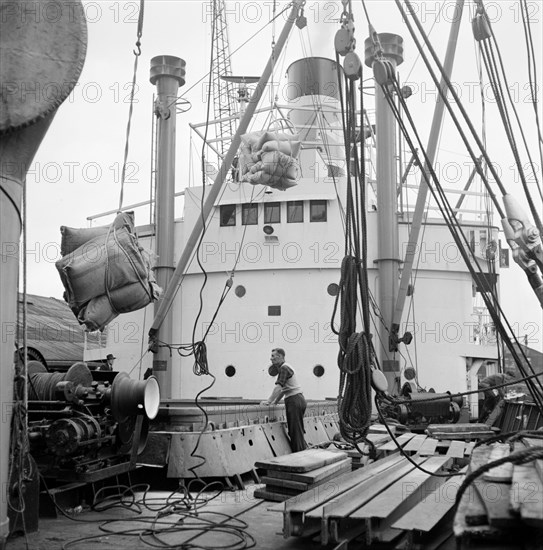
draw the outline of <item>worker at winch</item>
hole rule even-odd
[[[516,379],[516,374],[514,370],[508,370],[503,373],[499,373],[490,375],[481,380],[479,384],[479,390],[483,392],[484,396],[484,401],[479,414],[479,422],[484,422],[497,405],[499,401],[505,397],[507,386],[499,387],[495,387],[512,382]]]
[[[273,391],[268,400],[261,401],[261,405],[272,405],[277,403],[284,397],[286,415],[288,432],[291,444],[291,448],[293,452],[301,451],[307,448],[304,436],[304,425],[303,420],[307,404],[302,392],[302,390],[297,380],[295,372],[291,365],[285,362],[285,351],[281,348],[273,348],[271,354],[271,358],[272,366],[277,369],[277,377]]]
[[[102,365],[99,370],[106,371],[112,371],[113,369],[113,365],[115,361],[116,357],[112,354],[108,354],[106,357],[106,362],[102,364]]]

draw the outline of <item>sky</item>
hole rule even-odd
[[[61,298],[64,291],[54,264],[60,257],[60,226],[89,227],[89,216],[118,209],[121,188],[120,178],[125,146],[139,7],[139,1],[84,1],[88,32],[87,58],[77,86],[58,111],[27,175],[27,289],[30,293]],[[211,2],[176,0],[146,1],[132,116],[123,206],[149,200],[150,186],[153,85],[149,81],[150,58],[162,54],[178,56],[186,61],[186,84],[179,90],[190,110],[177,115],[176,192],[201,182],[198,171],[201,142],[187,124],[205,121],[211,30]],[[260,76],[286,19],[281,14],[272,25],[268,21],[287,6],[286,2],[226,1],[232,74]],[[541,175],[534,123],[534,113],[529,96],[527,63],[519,1],[484,2],[504,59],[510,89],[525,129],[540,181]],[[368,15],[375,31],[398,33],[404,38],[404,63],[398,68],[401,80],[412,87],[413,95],[408,101],[418,116],[419,130],[426,140],[437,93],[393,0],[365,0]],[[304,11],[308,24],[305,30],[293,29],[284,54],[275,63],[273,93],[265,95],[264,104],[277,92],[281,99],[287,66],[306,54],[334,58],[334,35],[340,27],[341,1],[307,1]],[[501,272],[502,305],[517,335],[539,350],[543,347],[543,321],[541,309],[521,270],[511,262],[511,267]],[[473,2],[466,2],[452,82],[479,133],[483,126],[476,50],[470,24]],[[495,103],[487,82],[483,87],[486,103],[485,131],[489,155],[501,174],[506,187],[525,207],[518,177],[499,122]],[[441,136],[437,170],[447,186],[461,188],[472,170],[471,160],[450,121],[446,121]],[[411,2],[442,60],[455,2],[448,1]],[[539,79],[543,73],[542,56],[543,1],[528,0]],[[357,54],[363,59],[368,26],[361,1],[353,2]],[[136,224],[149,223],[149,210],[136,208]],[[96,219],[94,225],[110,223],[111,215]],[[176,203],[176,216],[182,216],[182,200]],[[529,182],[535,197],[535,184]],[[539,88],[539,105],[543,104]]]

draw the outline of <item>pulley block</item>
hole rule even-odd
[[[356,53],[351,51],[346,54],[343,67],[346,75],[350,80],[354,81],[359,79],[361,75],[361,69],[362,65],[360,59]]]
[[[347,29],[341,27],[336,33],[334,40],[334,46],[336,51],[340,56],[344,56],[351,51],[352,35]]]
[[[486,15],[476,15],[472,21],[472,30],[476,41],[480,41],[488,39],[491,35],[491,31],[489,23]]]
[[[375,80],[378,84],[382,86],[387,85],[391,83],[394,77],[394,67],[391,61],[384,59],[375,59],[372,65]]]

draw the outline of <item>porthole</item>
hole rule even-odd
[[[330,296],[337,296],[339,293],[339,288],[338,284],[334,283],[328,284],[327,291]]]
[[[227,377],[232,377],[234,376],[236,372],[236,368],[232,365],[228,365],[225,369],[225,373]]]
[[[246,293],[246,288],[242,285],[237,285],[235,289],[235,293],[238,298],[242,298]]]
[[[317,377],[322,377],[324,374],[325,370],[323,366],[319,364],[313,368],[313,374]]]

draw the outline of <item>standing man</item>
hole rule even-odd
[[[499,401],[505,397],[507,387],[494,387],[504,384],[513,382],[516,378],[516,374],[514,370],[508,370],[504,373],[493,374],[484,378],[479,384],[479,390],[484,393],[484,402],[479,415],[479,422],[484,422],[497,405]]]
[[[291,444],[292,451],[295,452],[301,451],[307,448],[304,436],[304,428],[303,419],[307,404],[302,392],[301,386],[298,384],[295,372],[291,365],[285,362],[285,351],[280,348],[274,348],[271,353],[271,364],[279,370],[273,391],[268,400],[262,401],[260,405],[273,405],[277,403],[284,397],[288,431]]]
[[[113,354],[108,354],[106,357],[106,363],[101,366],[100,370],[105,371],[112,371],[113,369],[113,364],[116,358]]]

